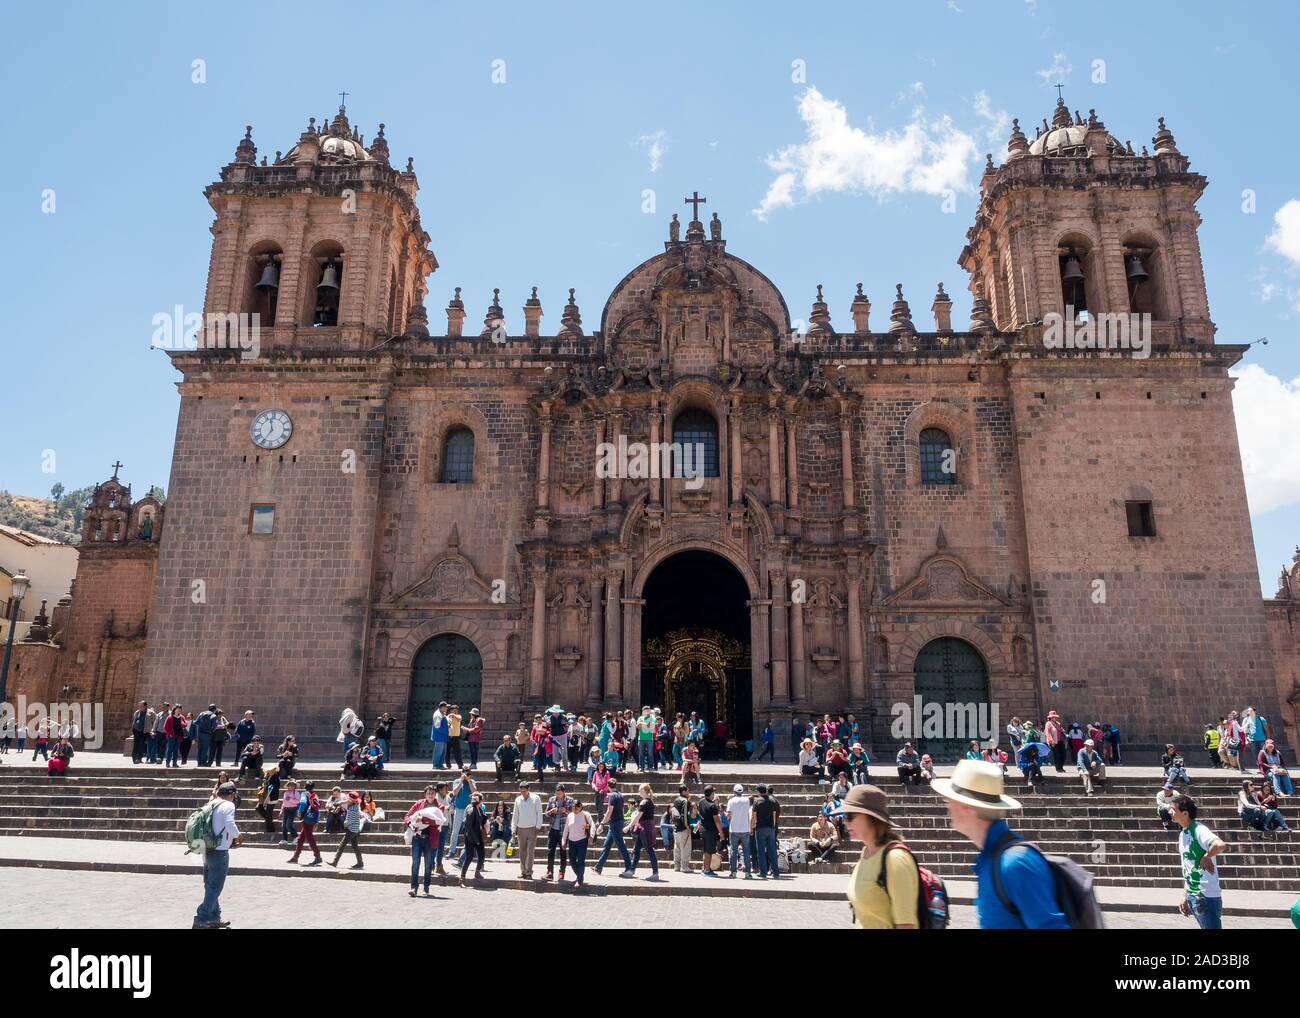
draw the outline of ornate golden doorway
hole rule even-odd
[[[676,630],[646,642],[643,649],[643,668],[656,674],[659,696],[657,700],[670,724],[679,711],[688,718],[693,711],[705,720],[707,734],[705,748],[708,755],[733,755],[737,746],[738,718],[736,671],[748,664],[746,648],[740,641],[715,630],[688,628]],[[717,738],[717,725],[720,720],[725,728],[725,738]]]

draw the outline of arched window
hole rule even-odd
[[[1088,300],[1088,281],[1091,276],[1091,261],[1089,251],[1080,245],[1070,245],[1058,258],[1063,301],[1066,320],[1087,321],[1090,311]]]
[[[926,485],[950,485],[956,483],[956,456],[948,433],[938,428],[926,428],[920,433],[919,441],[921,476],[922,483]]]
[[[1130,313],[1149,315],[1151,320],[1161,320],[1168,317],[1162,298],[1163,290],[1160,279],[1162,259],[1160,250],[1153,244],[1139,239],[1133,239],[1124,244],[1124,266]]]
[[[345,261],[343,248],[335,242],[324,242],[314,247],[307,261],[307,280],[309,284],[306,294],[305,317],[304,321],[314,327],[337,327],[341,302],[341,290],[345,273]]]
[[[267,244],[254,248],[250,256],[247,284],[244,307],[249,313],[258,315],[260,325],[270,327],[274,325],[278,304],[279,283],[282,265],[282,252],[278,246]]]
[[[469,484],[473,479],[474,439],[473,433],[468,428],[457,428],[447,435],[444,445],[441,475],[441,483]]]
[[[680,446],[682,451],[674,455],[672,474],[675,478],[685,476],[684,466],[689,463],[692,475],[708,477],[719,477],[719,450],[718,427],[716,420],[706,411],[698,409],[688,409],[677,415],[673,425],[673,443]]]

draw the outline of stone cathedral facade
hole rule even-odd
[[[1016,125],[1001,166],[989,161],[959,261],[974,297],[972,322],[955,326],[942,284],[921,321],[899,285],[875,308],[863,288],[794,308],[757,266],[728,250],[719,217],[689,203],[666,239],[596,307],[571,292],[548,328],[536,290],[522,303],[523,334],[508,331],[499,294],[472,315],[458,288],[433,335],[425,302],[436,261],[417,209],[417,174],[391,165],[383,126],[368,146],[341,109],[329,124],[311,124],[288,152],[259,160],[249,131],[206,194],[215,213],[205,312],[260,315],[258,356],[224,348],[171,352],[182,400],[140,695],[257,711],[265,730],[331,743],[342,707],[399,716],[398,752],[426,753],[429,713],[440,698],[482,708],[494,739],[546,705],[590,710],[655,703],[724,723],[713,750],[734,755],[771,718],[784,746],[791,716],[853,711],[884,753],[896,703],[996,703],[1000,716],[1114,721],[1131,748],[1198,744],[1203,723],[1249,703],[1279,719],[1279,687],[1257,572],[1227,373],[1246,347],[1216,342],[1202,271],[1196,203],[1206,185],[1164,126],[1140,153],[1060,103],[1031,142]],[[1053,342],[1051,326],[1110,314],[1146,316],[1150,354]],[[700,452],[700,477],[679,468],[597,472],[602,442],[616,449],[676,443]],[[965,745],[949,733],[926,744],[949,760]]]

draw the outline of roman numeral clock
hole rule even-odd
[[[278,409],[268,409],[258,414],[250,426],[251,440],[260,448],[271,450],[283,447],[290,439],[293,429],[292,421],[285,411]]]

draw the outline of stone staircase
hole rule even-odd
[[[186,817],[208,798],[216,772],[143,765],[133,768],[75,768],[69,778],[51,778],[36,770],[0,769],[0,836],[56,836],[180,843]],[[1181,884],[1174,833],[1162,830],[1153,811],[1155,780],[1114,771],[1106,791],[1086,798],[1073,775],[1048,775],[1044,793],[1022,796],[1022,787],[1010,782],[1009,793],[1021,799],[1025,809],[1011,817],[1013,826],[1047,851],[1069,856],[1088,868],[1102,885],[1173,888]],[[1295,893],[1300,890],[1300,833],[1264,834],[1242,828],[1236,813],[1237,775],[1198,781],[1192,790],[1205,821],[1231,845],[1221,870],[1225,888]],[[947,879],[969,879],[974,846],[949,828],[944,801],[928,789],[907,789],[882,773],[874,778],[890,795],[891,810],[922,863]],[[391,771],[368,786],[389,816],[363,836],[364,853],[406,854],[399,820],[429,781],[432,773]],[[826,789],[799,775],[767,780],[782,805],[782,837],[805,836]],[[280,833],[265,834],[262,819],[253,813],[254,789],[243,784],[237,819],[249,845],[274,846]],[[710,770],[705,774],[725,801],[736,782],[751,792],[760,779],[752,772]],[[323,799],[333,785],[359,787],[353,782],[339,782],[337,767],[300,765],[296,778],[315,781]],[[489,772],[479,772],[478,785],[489,805],[515,796],[515,788],[497,784]],[[676,792],[677,775],[660,772],[647,776],[660,806]],[[813,868],[818,872],[848,872],[861,846],[844,844],[835,863]],[[622,778],[625,795],[643,781],[635,770]],[[316,836],[324,851],[338,843],[338,835],[323,835],[323,825]],[[1281,804],[1289,822],[1300,819],[1291,807],[1294,797]],[[578,795],[591,808],[592,792],[583,785]],[[556,781],[548,775],[544,790],[549,795]],[[456,776],[448,770],[438,776],[450,781]]]

